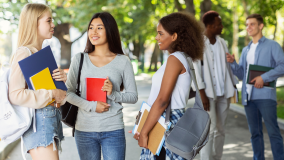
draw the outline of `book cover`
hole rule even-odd
[[[149,133],[148,137],[148,147],[151,152],[155,155],[159,155],[163,144],[165,140],[164,134],[166,130],[170,128],[171,124],[172,123],[166,124],[165,123],[165,117],[161,116],[158,121],[153,128]],[[137,122],[134,127],[132,133],[134,134],[137,132],[141,132],[151,108],[146,102],[143,102],[140,109],[141,114],[138,118],[137,116]]]
[[[51,50],[50,46],[48,46],[44,48],[35,53],[28,57],[18,62],[29,88],[31,89],[33,88],[31,83],[30,81],[30,77],[43,70],[48,67],[49,69],[50,74],[52,75],[53,70],[57,69],[58,67],[56,63],[55,59]],[[59,89],[67,91],[67,88],[64,82],[62,81],[56,81],[53,79],[52,79],[57,89]]]
[[[107,78],[86,78],[86,99],[89,101],[98,101],[105,102],[106,104],[107,96],[107,92],[102,91],[102,88],[106,79]]]
[[[254,65],[250,64],[249,67],[247,79],[247,82],[245,83],[249,84],[254,85],[255,82],[252,83],[251,80],[253,80],[255,77],[260,76],[265,73],[274,68],[270,67],[267,67],[258,65]],[[276,84],[276,81],[271,81],[273,82],[268,82],[264,83],[264,87],[273,88],[275,88]]]
[[[30,77],[30,80],[33,90],[45,89],[48,90],[56,89],[56,87],[54,83],[48,67],[46,68],[34,75]],[[48,105],[55,101],[55,99],[52,99],[52,101],[48,103]]]

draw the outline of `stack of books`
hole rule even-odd
[[[28,85],[29,89],[35,90],[44,89],[48,90],[59,89],[67,91],[67,87],[63,81],[56,81],[51,77],[53,70],[54,70],[58,68],[55,59],[49,45],[41,50],[22,60],[18,62],[23,74],[26,81]],[[52,101],[47,104],[53,103],[54,99]]]

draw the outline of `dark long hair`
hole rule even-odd
[[[114,18],[110,13],[106,12],[102,12],[94,14],[89,23],[88,28],[88,32],[92,21],[96,18],[100,18],[102,21],[106,30],[106,35],[109,48],[109,49],[112,53],[119,54],[124,54],[122,48],[120,36],[117,24]],[[86,46],[84,52],[89,53],[93,52],[95,50],[95,46],[90,42],[89,37],[88,35],[87,37],[87,41]],[[123,82],[120,87],[120,90],[123,91],[124,87]]]
[[[110,13],[106,12],[102,12],[94,14],[89,23],[88,28],[88,32],[92,21],[96,18],[100,18],[102,21],[106,30],[106,33],[107,41],[109,45],[109,50],[114,53],[117,54],[124,54],[122,49],[120,36],[117,24],[114,18]],[[84,52],[89,53],[93,52],[95,50],[95,46],[93,45],[92,44],[87,35],[87,41],[86,46]]]

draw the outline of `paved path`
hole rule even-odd
[[[229,113],[226,126],[226,136],[224,149],[223,160],[251,160],[253,155],[250,140],[250,135],[247,124],[245,116],[236,112],[230,110]],[[145,76],[136,76],[139,96],[139,101],[135,104],[124,104],[124,110],[123,108],[125,127],[127,148],[126,149],[126,160],[135,160],[139,159],[141,148],[137,145],[137,141],[132,138],[133,135],[126,131],[132,130],[135,119],[136,114],[139,109],[142,102],[147,100],[150,91],[151,85],[151,79]],[[65,126],[64,129],[65,140],[62,144],[63,151],[60,155],[60,160],[79,160],[78,153],[76,147],[74,138],[71,135],[71,129]],[[266,129],[264,129],[265,153],[266,160],[273,160],[272,153],[270,148],[270,144]],[[21,160],[20,144],[18,144],[14,150],[10,154],[6,160]],[[194,103],[194,100],[189,100],[189,106]],[[28,154],[26,159],[31,160],[30,156]],[[284,131],[281,131],[283,137],[284,135]],[[199,156],[194,159],[198,160]]]

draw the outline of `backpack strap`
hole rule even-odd
[[[35,113],[35,109],[30,108],[30,111],[33,116],[33,125],[32,123],[33,127],[34,132],[36,132],[36,122]],[[24,149],[24,145],[23,136],[21,136],[21,151],[23,159],[26,160]],[[32,54],[32,53],[28,47],[23,46],[21,47],[25,48],[29,51],[30,55],[29,56],[33,55]],[[13,59],[11,64],[13,64],[16,54]],[[18,49],[21,48],[20,46]]]
[[[81,53],[81,57],[80,62],[78,76],[77,81],[76,92],[76,96],[77,94],[80,98],[81,95],[80,88],[80,80],[82,67],[84,58],[84,53]],[[72,136],[74,137],[75,130],[75,126],[72,130]]]
[[[80,79],[82,67],[84,58],[84,53],[81,53],[81,57],[80,62],[78,75],[77,82],[76,91],[76,93],[79,97],[81,95],[80,90]]]
[[[18,48],[18,50],[19,48],[26,48],[29,52],[31,54],[29,56],[32,55],[32,53],[28,47],[23,46]],[[16,55],[14,56],[11,64],[13,64]],[[15,54],[17,54],[15,53]]]
[[[190,57],[186,55],[182,52],[181,52],[182,54],[187,60],[188,65],[190,69],[189,70],[190,75],[191,79],[190,85],[193,80],[196,89],[196,93],[195,102],[193,108],[198,108],[204,110],[202,101],[200,97],[201,97],[200,94],[196,80],[195,72],[194,69],[191,57]],[[171,101],[166,110],[165,124],[166,123],[167,125],[170,121],[171,104],[171,103]]]

